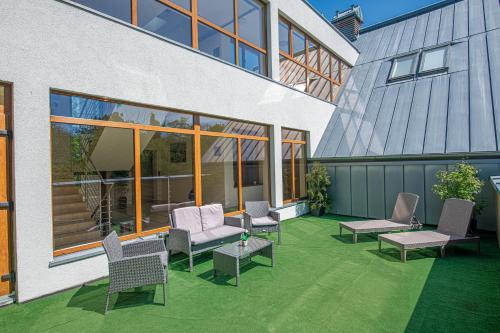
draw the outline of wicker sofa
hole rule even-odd
[[[213,249],[219,247],[224,244],[238,241],[245,230],[241,227],[242,223],[241,218],[233,217],[224,217],[223,209],[221,204],[215,204],[199,207],[188,207],[175,209],[172,213],[172,222],[173,228],[169,229],[168,249],[170,252],[175,251],[181,252],[189,256],[189,270],[193,271],[193,256]]]

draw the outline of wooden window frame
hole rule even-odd
[[[288,25],[289,43],[289,54],[279,49],[279,55],[296,64],[305,69],[306,75],[306,92],[310,94],[310,81],[309,76],[310,72],[315,74],[324,79],[328,80],[330,83],[330,89],[333,93],[333,85],[340,86],[344,83],[342,75],[342,65],[343,63],[347,65],[339,56],[329,50],[322,44],[316,40],[282,16],[280,14],[279,20]],[[293,30],[298,31],[304,35],[306,40],[306,62],[305,64],[295,59],[293,55],[294,54],[293,45]],[[318,55],[317,66],[309,66],[309,41],[312,41],[318,48]],[[327,52],[329,57],[329,75],[326,75],[321,72],[321,49]],[[338,59],[339,73],[339,79],[338,81],[333,78],[332,65],[332,58]],[[338,92],[336,94],[330,93],[330,102],[332,102],[336,99]]]
[[[198,15],[198,0],[191,0],[191,11],[168,0],[155,0],[170,8],[191,18],[192,47],[199,50],[199,45],[198,22],[208,26],[229,37],[234,39],[235,43],[235,64],[241,67],[239,63],[239,42],[255,50],[264,55],[265,62],[262,65],[262,69],[265,76],[268,76],[267,63],[268,63],[267,38],[267,15],[267,4],[260,0],[255,0],[262,4],[264,11],[263,10],[264,15],[262,24],[263,28],[263,42],[265,46],[264,48],[257,45],[239,36],[239,17],[238,8],[239,0],[233,0],[234,14],[234,25],[235,29],[234,33],[223,28],[203,17]],[[132,25],[138,26],[138,15],[137,8],[138,0],[131,0],[132,12]]]
[[[283,204],[287,204],[295,202],[306,199],[308,197],[303,197],[297,196],[297,191],[295,181],[295,145],[302,145],[304,148],[304,153],[306,157],[306,165],[307,163],[307,143],[304,138],[304,140],[287,139],[282,139],[282,144],[291,144],[291,165],[292,173],[291,178],[292,198],[283,200]],[[286,128],[283,128],[283,130],[290,130],[303,133],[305,139],[305,132],[299,130],[295,130]]]
[[[234,216],[244,213],[243,204],[242,173],[241,140],[249,140],[269,142],[269,130],[265,132],[264,136],[243,135],[230,133],[203,131],[200,128],[200,116],[191,112],[179,111],[185,114],[193,116],[193,128],[191,129],[165,127],[139,124],[126,123],[103,120],[99,120],[50,115],[50,124],[54,123],[74,125],[82,125],[114,128],[129,129],[133,131],[134,149],[135,214],[135,224],[136,232],[118,237],[123,241],[169,231],[170,227],[168,226],[145,231],[142,228],[142,198],[141,169],[140,130],[159,132],[192,135],[194,148],[193,150],[195,201],[196,206],[202,206],[202,172],[201,149],[201,136],[207,136],[236,139],[238,146],[238,177],[239,181],[238,188],[238,210],[230,213],[226,213],[225,216]],[[174,111],[170,109],[119,100],[57,90],[51,90],[50,93],[88,98],[101,101],[122,104],[132,105],[159,110]],[[102,240],[61,249],[53,250],[53,256],[56,257],[102,246]],[[270,160],[267,165],[270,172]]]

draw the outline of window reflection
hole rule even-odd
[[[185,128],[193,128],[193,117],[189,114],[183,114],[178,112],[159,110],[127,104],[123,104],[82,97],[73,95],[72,96],[53,93],[50,96],[51,110],[51,115],[99,120],[106,120],[110,121],[166,127]]]
[[[306,160],[305,145],[299,144],[294,144],[294,158],[295,190],[295,198],[300,199],[307,197],[306,186],[306,177],[307,169],[306,171],[307,165]]]
[[[192,46],[191,25],[191,18],[163,4],[156,0],[142,0],[138,2],[138,22],[139,26],[145,29],[176,41],[189,46]]]
[[[321,73],[329,77],[330,75],[330,55],[328,51],[327,51],[323,48],[321,48],[320,53],[320,59],[321,63],[320,70],[321,68]]]
[[[204,24],[199,23],[199,48],[201,51],[234,64],[235,62],[235,43],[234,39]]]
[[[112,231],[116,231],[120,235],[135,233],[135,220],[134,151],[133,130],[123,129],[53,123],[51,132],[52,146],[52,191],[54,234],[54,248],[59,249],[101,240]]]
[[[201,130],[205,131],[218,132],[232,134],[246,135],[250,136],[267,137],[268,133],[267,126],[263,125],[248,123],[240,122],[232,120],[202,116],[200,118],[200,126]]]
[[[244,44],[240,42],[239,45],[239,64],[240,66],[253,72],[258,73],[262,75],[266,75],[265,58],[265,54],[258,51],[253,48],[249,47]]]
[[[169,216],[172,210],[177,208],[195,205],[193,151],[193,137],[189,135],[145,131],[141,131],[141,185],[143,230],[157,229],[171,225]]]
[[[309,75],[309,93],[315,97],[328,101],[332,100],[331,99],[331,92],[330,81],[314,73],[310,72]]]
[[[131,21],[131,0],[72,0],[75,2],[96,10],[97,11],[104,13],[108,15],[130,23]]]
[[[289,200],[293,199],[292,178],[292,144],[288,143],[282,143],[282,167],[283,189],[283,200]]]
[[[222,28],[231,32],[234,32],[234,0],[198,0],[198,14],[202,17],[219,26]]]
[[[340,81],[340,62],[337,58],[332,56],[331,59],[331,63],[332,73],[331,75],[332,79],[338,82]]]
[[[306,42],[305,37],[303,33],[295,29],[292,29],[293,47],[293,57],[300,62],[305,64],[306,63],[305,52],[306,46]]]
[[[280,19],[279,24],[279,44],[280,50],[286,53],[286,54],[290,54],[290,48],[289,29],[289,24]]]
[[[318,60],[319,52],[318,45],[314,42],[310,40],[309,39],[308,46],[308,66],[312,68],[317,69],[318,67]]]
[[[259,0],[238,0],[238,32],[241,37],[254,44],[262,48],[265,48],[265,38],[264,34],[265,18],[265,7]]]
[[[280,62],[281,82],[286,85],[290,86],[298,90],[302,91],[306,91],[306,72],[305,68],[298,64],[286,58],[281,56],[280,58]]]
[[[238,162],[237,153],[237,140],[229,138],[201,136],[201,154],[202,164],[201,168],[202,174],[202,200],[204,205],[214,203],[221,203],[226,213],[240,210],[239,209],[238,182],[234,174],[234,164]]]
[[[191,10],[191,0],[168,0],[175,4],[180,6],[184,8],[184,9]],[[143,0],[139,0],[139,2],[141,1]],[[157,1],[159,0],[155,0]]]
[[[251,201],[269,201],[270,192],[269,159],[269,153],[268,142],[252,140],[241,140],[242,179],[242,202]]]

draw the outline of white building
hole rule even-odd
[[[284,214],[292,218],[299,210],[296,206],[305,195],[306,157],[313,156],[335,109],[335,97],[359,55],[355,47],[304,0],[236,0],[236,6],[219,6],[208,0],[36,0],[2,0],[0,4],[0,72],[1,112],[6,118],[0,149],[2,202],[14,202],[11,210],[4,203],[0,225],[0,274],[5,275],[0,284],[0,297],[12,296],[22,302],[107,276],[107,263],[99,242],[111,229],[119,232],[123,239],[130,240],[168,230],[168,211],[180,205],[222,202],[228,214],[237,214],[244,210],[244,200],[269,200],[276,208],[288,204]]]

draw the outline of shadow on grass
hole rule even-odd
[[[368,234],[358,234],[358,238],[357,243],[362,243],[375,242],[377,241],[377,237],[376,235]],[[343,243],[355,245],[355,243],[353,243],[353,239],[352,234],[346,234],[341,236],[339,235],[329,235],[333,238]]]
[[[86,311],[93,312],[104,315],[104,312],[108,286],[107,284],[100,284],[96,285],[85,285],[79,288],[77,292],[72,297],[66,307],[75,308],[79,308]],[[155,303],[154,299],[156,292],[156,285],[152,285],[133,289],[115,294],[110,297],[109,311],[146,305],[151,305],[164,306],[162,296],[160,303]]]
[[[236,287],[236,282],[235,277],[219,272],[217,272],[217,276],[215,278],[213,269],[211,269],[197,276],[209,282],[211,282],[217,285],[231,285]],[[250,262],[241,267],[240,268],[240,280],[244,273],[256,267],[271,267],[271,265],[267,265],[259,263],[260,262],[250,261]],[[234,282],[230,283],[229,281],[234,279]]]
[[[483,250],[485,254],[475,255],[474,246],[463,245],[452,247],[447,251],[447,256],[443,259],[438,259],[434,261],[407,325],[406,332],[497,332],[500,325],[500,289],[497,284],[500,279],[500,251],[493,240],[482,241]],[[406,265],[412,265],[409,261]]]
[[[179,253],[174,255],[169,258],[169,269],[171,270],[185,272],[189,272],[189,257],[183,253]],[[193,266],[204,263],[213,259],[212,250],[207,252],[203,253],[193,256]]]

